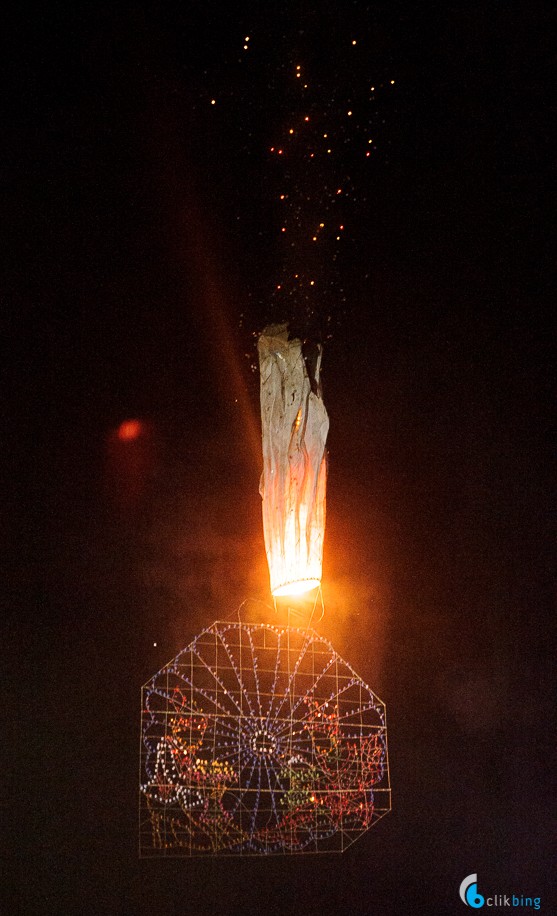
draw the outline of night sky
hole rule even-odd
[[[49,5],[32,13],[16,7],[3,26],[2,203],[2,539],[4,652],[3,735],[7,795],[2,890],[6,914],[320,914],[452,914],[466,911],[457,894],[461,879],[477,871],[479,891],[542,896],[542,912],[552,913],[549,817],[552,697],[548,648],[554,609],[550,430],[553,344],[549,323],[550,69],[551,4],[494,2],[416,6],[399,3],[209,3]],[[267,322],[283,320],[324,345],[323,384],[330,425],[323,634],[387,704],[393,810],[344,854],[273,859],[138,860],[137,818],[141,685],[214,619],[231,617],[246,597],[270,602],[258,488],[261,466],[256,339]],[[273,619],[274,614],[251,602],[245,619]],[[119,439],[121,423],[134,419],[139,436]]]

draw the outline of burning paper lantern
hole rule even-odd
[[[302,593],[321,585],[325,513],[327,465],[325,447],[329,424],[328,417],[322,398],[320,380],[321,345],[315,344],[311,353],[305,352],[299,339],[288,339],[287,325],[268,326],[260,336],[258,344],[261,382],[261,407],[263,450],[263,470],[260,487],[263,504],[263,522],[272,593],[275,597]]]

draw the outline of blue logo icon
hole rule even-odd
[[[477,891],[477,874],[471,874],[462,881],[459,892],[462,900],[466,905],[475,908],[480,908],[484,906],[485,898]]]

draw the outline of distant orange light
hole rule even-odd
[[[122,422],[118,428],[117,436],[120,441],[130,441],[139,438],[142,432],[142,425],[140,421],[135,419],[130,419]]]

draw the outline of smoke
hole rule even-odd
[[[150,620],[145,621],[149,631],[172,643],[172,650],[180,650],[199,629],[213,622],[236,614],[239,605],[248,597],[266,599],[268,595],[268,574],[262,536],[261,503],[251,455],[242,450],[241,445],[234,437],[215,430],[204,432],[204,439],[190,440],[159,468],[159,480],[152,498],[149,519],[138,556],[140,582],[145,594]]]

